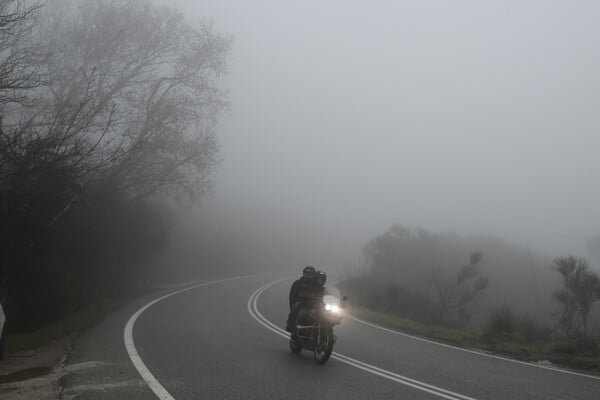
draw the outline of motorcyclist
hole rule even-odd
[[[314,278],[314,282],[313,286],[309,287],[307,291],[302,293],[301,300],[301,305],[309,308],[319,306],[322,302],[325,289],[324,287],[327,277],[325,273],[321,271],[317,271]]]
[[[324,291],[324,286],[326,282],[327,278],[327,275],[322,271],[318,271],[315,278],[316,284],[322,289],[320,292],[321,296],[323,295]]]
[[[311,301],[321,288],[317,283],[315,279],[317,277],[317,273],[314,267],[310,266],[306,266],[303,270],[302,277],[298,279],[292,284],[289,295],[289,302],[290,312],[287,319],[286,328],[287,332],[291,332],[299,311],[304,306]]]

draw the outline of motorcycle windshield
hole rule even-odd
[[[333,306],[334,305],[339,307],[340,305],[340,297],[341,299],[340,293],[338,289],[334,287],[326,287],[324,291],[323,300],[324,304]]]

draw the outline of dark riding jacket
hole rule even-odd
[[[314,279],[302,277],[292,284],[289,295],[289,305],[291,309],[295,303],[311,303],[318,300],[322,297],[323,293],[323,287],[317,284]]]

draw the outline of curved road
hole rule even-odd
[[[290,280],[274,281],[274,277],[254,276],[217,282],[188,290],[166,297],[139,311],[129,323],[131,338],[139,357],[132,357],[137,369],[146,368],[158,386],[151,389],[164,399],[225,399],[242,398],[265,399],[398,399],[600,399],[600,378],[542,368],[445,346],[385,330],[346,317],[337,329],[336,356],[323,367],[315,365],[311,352],[303,351],[299,356],[291,354],[281,329],[287,316],[287,297]]]

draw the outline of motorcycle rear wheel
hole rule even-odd
[[[317,364],[321,365],[325,364],[332,354],[334,342],[334,336],[332,332],[327,333],[322,335],[321,340],[321,345],[315,345],[314,352],[314,357]]]

